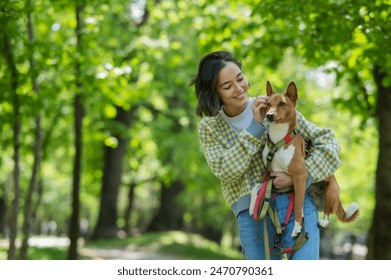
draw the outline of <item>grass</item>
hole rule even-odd
[[[30,247],[28,253],[28,260],[65,260],[67,257],[68,251],[67,253],[67,248],[63,247],[48,247],[42,248],[34,247]],[[0,260],[6,260],[7,258],[7,248],[1,247],[0,248]]]
[[[139,236],[120,239],[93,241],[80,245],[79,251],[81,259],[91,259],[91,257],[83,253],[87,250],[96,249],[119,249],[132,252],[143,252],[163,254],[169,259],[200,260],[238,260],[243,259],[242,254],[238,251],[231,248],[221,246],[198,235],[186,233],[178,231],[167,231],[169,232],[147,233]],[[64,260],[67,258],[68,246],[61,247],[30,247],[28,260]],[[7,247],[0,244],[0,260],[7,260]]]
[[[178,259],[203,260],[235,260],[242,259],[242,254],[236,250],[226,247],[222,247],[215,243],[204,238],[199,235],[186,233],[178,231],[170,231],[168,232],[148,233],[135,237],[123,239],[119,239],[108,241],[107,240],[103,241],[90,242],[85,245],[88,248],[92,248],[96,247],[103,248],[125,248],[131,251],[140,251],[166,253]]]

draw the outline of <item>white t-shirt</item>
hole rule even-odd
[[[238,116],[232,117],[227,116],[224,111],[223,106],[219,112],[220,116],[226,121],[228,125],[234,129],[238,134],[243,130],[249,128],[250,124],[253,119],[253,115],[251,107],[253,103],[255,98],[249,97],[249,101],[244,111],[240,114]]]

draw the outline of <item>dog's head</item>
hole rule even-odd
[[[291,82],[288,86],[286,92],[282,94],[278,93],[275,93],[269,81],[267,81],[266,89],[267,95],[270,98],[267,102],[267,106],[266,117],[269,122],[274,123],[285,123],[295,118],[296,106],[298,98],[297,88],[294,82]]]

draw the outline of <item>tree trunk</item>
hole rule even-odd
[[[177,200],[179,195],[185,188],[185,184],[179,179],[175,179],[168,188],[164,183],[161,184],[160,205],[158,211],[147,228],[147,231],[182,230],[184,225],[183,214],[184,216],[184,209]],[[170,108],[180,108],[184,105],[178,95],[174,95],[173,97],[168,98],[168,103]],[[171,135],[176,135],[182,132],[182,127],[176,117],[169,120],[173,122],[171,130]],[[169,166],[173,164],[174,148],[173,146],[167,153],[165,157],[161,160],[163,164]]]
[[[4,197],[0,197],[0,236],[4,236],[5,230],[6,212],[6,206]]]
[[[368,244],[369,250],[368,255],[368,259],[383,260],[391,259],[391,236],[388,231],[391,227],[391,203],[390,205],[391,197],[391,123],[391,86],[385,87],[383,84],[386,74],[377,66],[374,67],[374,76],[378,91],[377,108],[379,139],[379,152],[376,175],[376,189],[375,193],[376,199],[375,209],[373,219],[372,226],[368,240]]]
[[[161,186],[160,204],[158,212],[155,215],[147,229],[148,232],[155,231],[178,230],[182,230],[184,225],[183,216],[184,211],[182,206],[178,203],[177,199],[179,194],[185,189],[185,185],[181,180],[175,181],[168,187],[163,184]]]
[[[12,203],[10,223],[9,222],[10,234],[10,243],[8,253],[8,259],[11,260],[15,259],[16,251],[16,245],[15,243],[17,235],[18,215],[19,211],[20,189],[20,168],[19,164],[20,156],[20,133],[21,129],[20,110],[20,102],[19,97],[17,93],[18,83],[18,73],[14,59],[13,54],[12,47],[9,40],[8,36],[4,33],[4,48],[9,69],[10,73],[11,89],[13,96],[13,133],[13,144],[14,154],[13,158],[14,162],[13,176],[14,190],[14,195]]]
[[[129,188],[127,198],[128,198],[127,203],[128,203],[126,209],[125,208],[124,218],[125,222],[124,227],[124,231],[126,234],[126,235],[130,236],[131,228],[130,222],[132,210],[133,208],[133,203],[135,195],[134,196],[136,185],[136,183],[132,182],[131,182],[129,186]]]
[[[41,164],[41,157],[42,149],[41,144],[42,140],[41,123],[41,116],[39,110],[35,119],[36,126],[35,131],[34,161],[33,164],[32,172],[27,193],[25,201],[24,212],[24,218],[22,232],[23,236],[22,243],[20,250],[20,259],[27,259],[28,253],[28,240],[30,235],[33,219],[32,213],[34,212],[33,208],[33,195],[37,190],[38,180],[38,176]],[[39,86],[36,77],[35,62],[32,51],[30,55],[30,68],[33,91],[36,93],[38,101],[39,99]],[[31,10],[28,13],[28,31],[29,39],[30,43],[33,43],[35,39],[31,14]],[[31,0],[29,0],[27,6],[31,8]]]
[[[105,158],[103,174],[101,196],[98,220],[96,227],[92,236],[92,239],[105,239],[116,238],[118,229],[117,224],[118,213],[117,205],[120,183],[121,185],[122,169],[123,161],[126,151],[129,139],[123,133],[119,133],[115,136],[118,140],[118,146],[115,148],[105,146]],[[123,126],[126,130],[131,126],[136,108],[131,109],[130,111],[126,111],[120,107],[117,107],[117,113],[115,121]]]
[[[82,149],[82,122],[84,114],[84,110],[82,100],[82,96],[83,86],[81,74],[81,64],[80,59],[77,58],[75,68],[76,90],[77,91],[74,100],[74,113],[75,121],[74,125],[75,137],[75,151],[73,175],[72,205],[72,214],[70,220],[69,236],[70,240],[70,245],[68,253],[68,259],[73,260],[78,259],[78,254],[77,247],[79,235],[79,230],[80,226],[79,222],[80,218],[80,191],[81,171]],[[82,22],[81,15],[84,7],[78,5],[76,8],[76,20],[77,52],[81,57],[82,51]]]

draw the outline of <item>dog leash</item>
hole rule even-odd
[[[280,250],[272,255],[281,256],[281,258],[287,260],[288,258],[287,254],[289,254],[291,259],[295,251],[299,250],[309,238],[309,234],[305,231],[304,220],[303,218],[302,229],[300,235],[296,238],[293,248],[285,248],[281,245],[282,241],[282,235],[286,230],[287,225],[292,214],[294,206],[294,195],[292,192],[292,186],[279,191],[279,193],[288,193],[289,201],[288,208],[283,225],[280,223],[276,208],[274,211],[270,205],[270,199],[273,198],[275,202],[277,194],[275,191],[272,196],[273,179],[269,179],[262,184],[260,188],[254,205],[253,218],[256,222],[263,220],[264,226],[264,231],[263,238],[257,232],[258,238],[264,241],[265,258],[270,261],[270,255],[274,249]],[[274,245],[269,248],[269,236],[267,228],[266,217],[267,212],[275,230],[275,234]]]

